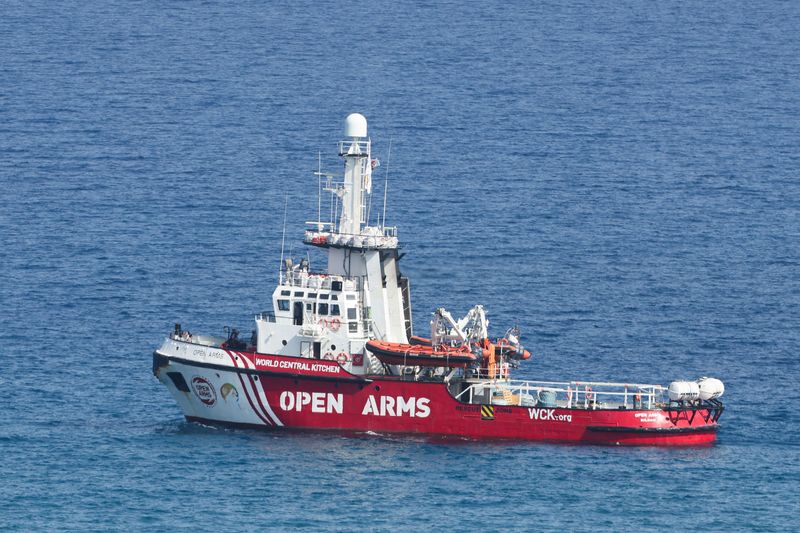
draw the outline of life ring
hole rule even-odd
[[[325,318],[319,318],[317,323],[323,328],[325,328],[328,326],[327,322]]]
[[[329,319],[327,323],[328,328],[333,332],[335,332],[339,330],[341,323],[339,319],[334,317],[334,318]]]
[[[594,399],[594,393],[592,392],[592,388],[586,385],[585,390],[585,397],[587,401],[593,401]]]
[[[332,352],[327,352],[323,355],[322,359],[329,360],[333,360],[334,358],[334,356]]]
[[[343,364],[344,364],[349,361],[348,355],[344,352],[340,352],[337,357],[336,359],[338,363]]]

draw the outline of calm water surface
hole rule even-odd
[[[728,3],[686,2],[460,2],[343,4],[324,2],[47,2],[6,0],[0,18],[0,306],[3,407],[0,411],[0,529],[386,530],[797,530],[800,517],[797,394],[800,311],[800,4],[793,2]],[[400,226],[418,333],[425,331],[430,311],[442,304],[459,316],[477,302],[487,306],[495,335],[516,321],[535,356],[520,372],[520,378],[655,381],[714,375],[726,381],[726,410],[717,446],[682,450],[440,442],[409,438],[227,431],[186,424],[173,400],[150,373],[151,353],[176,321],[195,331],[219,333],[227,323],[249,331],[254,313],[266,308],[278,271],[284,195],[288,195],[288,241],[294,255],[302,255],[301,224],[316,217],[315,180],[318,150],[326,170],[339,170],[335,149],[344,116],[355,110],[368,116],[375,150],[389,172],[389,222]]]

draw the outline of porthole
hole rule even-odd
[[[378,392],[380,391],[380,386],[376,385],[375,387],[375,391]]]
[[[286,340],[282,340],[282,345],[285,346],[287,345],[287,341]]]
[[[331,345],[330,349],[333,351],[337,350],[336,349],[336,346],[335,345]]]

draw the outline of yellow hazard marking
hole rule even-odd
[[[490,405],[481,405],[481,418],[484,420],[494,420],[494,407]]]

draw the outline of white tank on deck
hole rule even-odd
[[[699,396],[701,400],[706,400],[719,398],[723,395],[725,388],[721,380],[715,378],[703,377],[697,381],[699,388]]]
[[[362,115],[358,113],[352,113],[345,118],[345,137],[358,137],[363,138],[367,137],[367,119]]]
[[[687,381],[675,381],[669,384],[668,391],[669,399],[672,401],[686,401],[697,400],[700,395],[700,390],[697,382]]]

